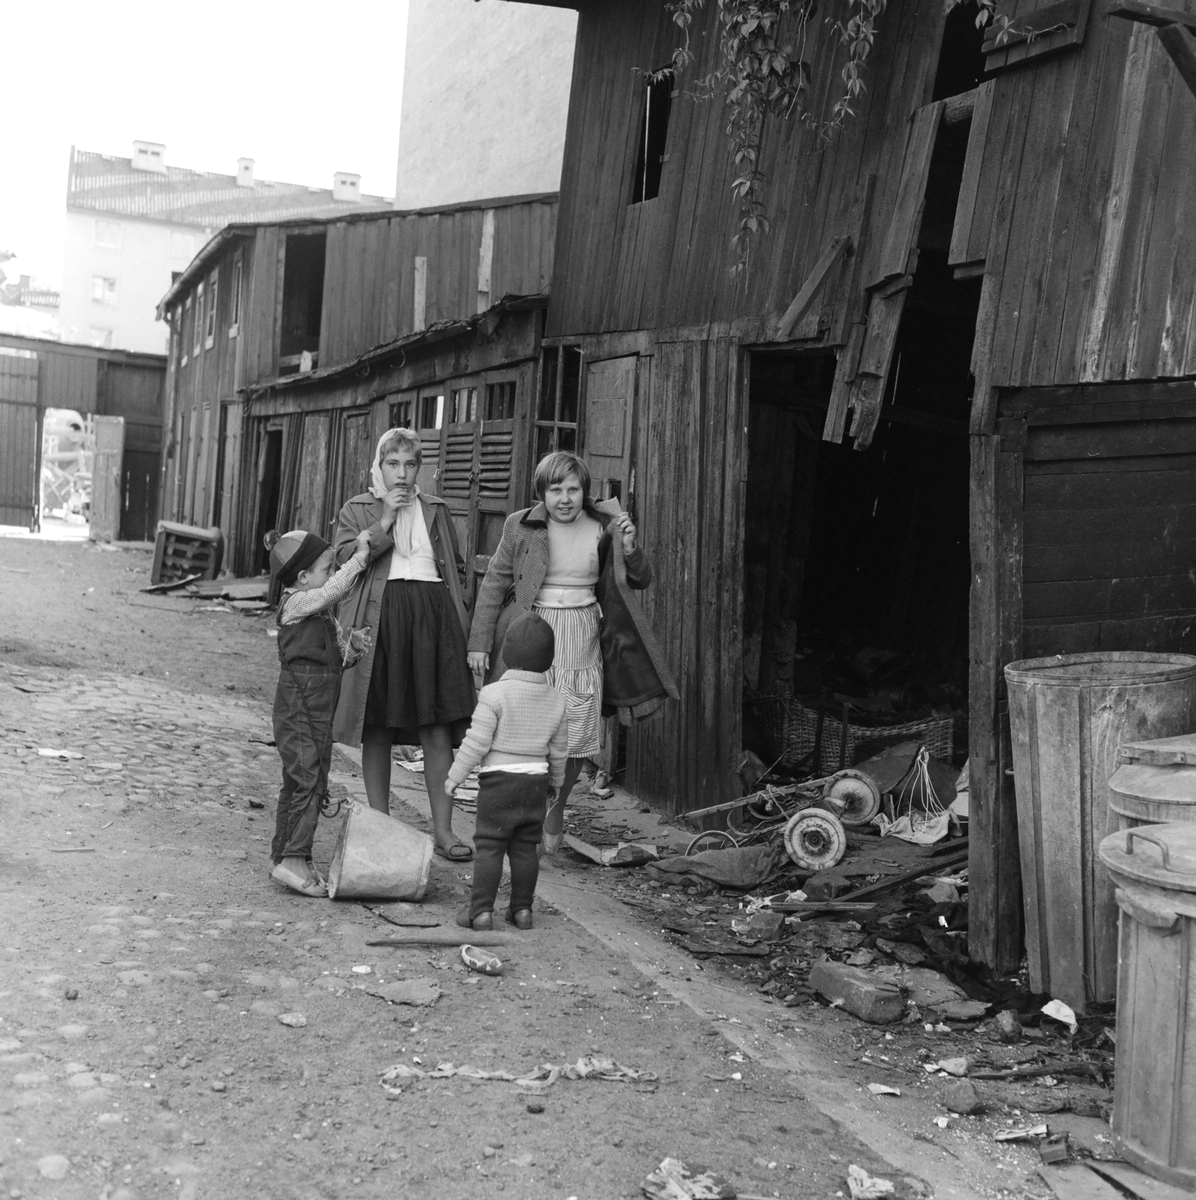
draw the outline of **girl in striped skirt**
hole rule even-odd
[[[636,528],[626,512],[613,516],[596,508],[589,497],[590,475],[585,463],[573,454],[558,451],[540,460],[533,477],[538,504],[508,516],[500,544],[493,556],[478,594],[469,640],[469,663],[473,670],[495,680],[505,668],[498,651],[511,621],[526,611],[534,611],[554,628],[556,653],[547,679],[566,699],[569,737],[566,776],[545,821],[544,848],[549,853],[559,847],[563,836],[564,806],[586,759],[598,756],[602,709],[603,671],[600,638],[602,614],[594,591],[613,536],[621,539],[628,585],[645,588],[650,580],[650,568],[636,541]]]

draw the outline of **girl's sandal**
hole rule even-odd
[[[493,976],[502,975],[504,968],[504,964],[497,956],[483,948],[465,944],[460,949],[461,959],[468,969],[484,975]]]

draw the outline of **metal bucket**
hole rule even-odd
[[[328,875],[329,895],[333,898],[366,898],[415,901],[422,900],[426,892],[433,853],[433,839],[396,819],[358,802],[352,802],[341,828]]]
[[[1098,851],[1113,881],[1120,918],[1116,1069],[1112,1130],[1121,1156],[1154,1177],[1188,1189],[1196,1189],[1196,1030],[1196,1005],[1189,1002],[1193,963],[1196,959],[1196,823],[1144,825],[1108,836]]]
[[[1098,847],[1117,822],[1109,807],[1109,780],[1117,766],[1118,748],[1124,742],[1182,734],[1196,728],[1196,656],[1139,652],[1100,652],[1021,661],[1006,666],[1026,925],[1026,941],[1031,988],[1048,993],[1081,1012],[1088,1003],[1113,1000],[1116,986],[1116,907],[1108,881],[1098,866]]]

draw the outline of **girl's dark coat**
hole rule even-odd
[[[362,530],[370,530],[370,561],[354,589],[341,603],[337,617],[344,629],[367,627],[371,630],[370,644],[356,664],[345,671],[333,729],[333,739],[345,745],[360,746],[368,690],[374,662],[374,652],[381,604],[389,573],[393,540],[381,527],[382,501],[365,492],[348,499],[339,516],[334,543],[338,565],[352,556],[356,538]],[[463,563],[448,507],[442,499],[421,493],[418,498],[442,580],[447,588],[464,632],[468,635],[469,620],[465,607],[460,573]]]

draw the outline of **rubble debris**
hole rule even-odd
[[[870,1176],[866,1171],[855,1164],[849,1164],[847,1179],[851,1200],[877,1200],[881,1197],[894,1193],[895,1187],[891,1180]]]
[[[1078,1024],[1075,1013],[1068,1005],[1058,1000],[1051,1000],[1040,1009],[1044,1015],[1059,1021],[1067,1026],[1072,1034],[1077,1032]]]
[[[1000,1142],[1032,1141],[1049,1136],[1049,1127],[1045,1124],[997,1131],[994,1135],[994,1140]]]
[[[659,1077],[654,1072],[626,1067],[611,1059],[587,1055],[567,1064],[542,1064],[523,1076],[506,1071],[486,1071],[467,1065],[456,1066],[449,1061],[429,1070],[397,1063],[380,1074],[380,1082],[386,1093],[397,1093],[402,1090],[395,1085],[400,1082],[429,1079],[435,1080],[460,1077],[478,1081],[513,1082],[518,1086],[539,1091],[554,1085],[559,1079],[575,1080],[592,1079],[624,1083],[656,1083]]]
[[[984,1102],[974,1085],[969,1079],[957,1079],[948,1084],[943,1091],[942,1097],[944,1106],[951,1112],[960,1115],[972,1115],[981,1112],[985,1107]]]
[[[378,997],[390,1003],[417,1006],[430,1006],[438,1000],[441,994],[440,986],[432,978],[423,977],[414,979],[399,981],[389,984],[372,986],[365,988],[368,994]]]
[[[995,1031],[999,1040],[1004,1043],[1011,1044],[1020,1041],[1022,1033],[1021,1021],[1016,1010],[1006,1009],[997,1014],[994,1023]]]
[[[439,918],[419,904],[400,901],[385,905],[363,904],[366,909],[390,924],[401,927],[432,928],[442,924]]]
[[[1084,1076],[1099,1079],[1104,1075],[1101,1066],[1094,1062],[1083,1061],[1074,1063],[1056,1063],[1044,1065],[1021,1065],[1005,1070],[982,1072],[974,1072],[973,1077],[978,1079],[1005,1080],[1024,1078],[1048,1078],[1055,1075]]]
[[[648,864],[647,871],[654,878],[677,883],[707,880],[719,886],[730,887],[745,891],[760,886],[775,874],[779,866],[789,863],[783,846],[770,844],[757,844],[730,849],[704,851],[691,856],[676,856]]]
[[[733,918],[731,923],[732,929],[737,935],[771,941],[776,940],[785,930],[785,915],[775,912],[759,911],[746,918]]]
[[[870,1083],[867,1085],[870,1093],[876,1096],[887,1095],[896,1096],[900,1097],[902,1093],[899,1088],[877,1083]]]
[[[831,1003],[870,1023],[885,1024],[899,1020],[905,1015],[906,1005],[901,990],[895,983],[876,978],[871,971],[823,959],[815,963],[810,972],[808,986]]]
[[[305,1014],[296,1011],[283,1013],[278,1016],[278,1021],[284,1025],[293,1028],[301,1028],[307,1026],[307,1019]]]
[[[583,857],[601,866],[618,867],[641,866],[647,863],[659,860],[659,854],[655,846],[642,843],[632,843],[620,842],[614,847],[596,847],[570,834],[565,834],[564,838],[565,844]]]
[[[736,1190],[725,1178],[704,1167],[696,1165],[692,1167],[677,1159],[667,1157],[642,1181],[641,1190],[648,1200],[736,1200]]]
[[[78,752],[44,747],[40,747],[37,751],[39,757],[59,759],[65,761],[84,759],[84,755]]]
[[[924,1069],[929,1073],[943,1072],[956,1077],[963,1077],[967,1075],[972,1064],[972,1060],[967,1056],[944,1059],[936,1062],[924,1064]]]
[[[1066,1162],[1070,1159],[1070,1151],[1069,1134],[1066,1130],[1057,1134],[1046,1137],[1039,1142],[1038,1149],[1040,1160],[1046,1164]]]

